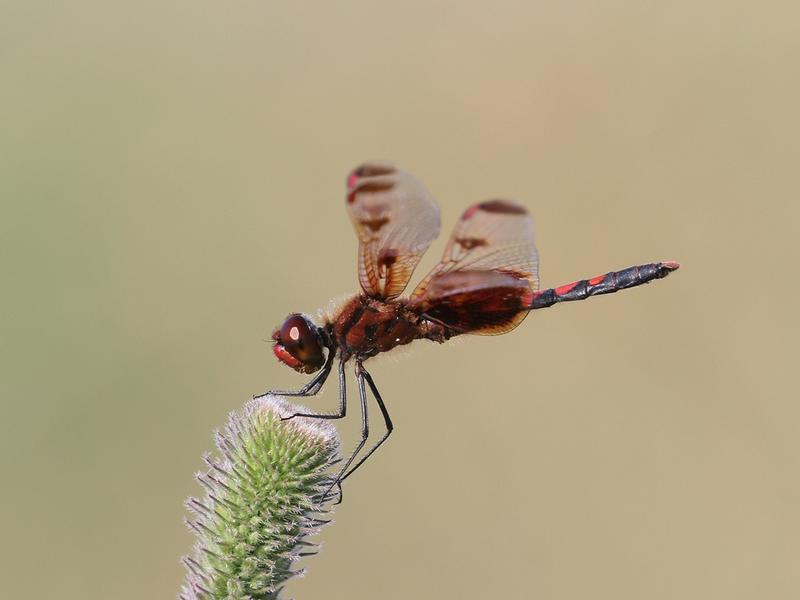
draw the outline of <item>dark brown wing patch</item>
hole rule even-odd
[[[486,239],[474,237],[464,237],[462,238],[456,238],[455,241],[458,244],[465,250],[471,250],[476,247],[489,245]]]
[[[389,223],[389,217],[380,217],[378,218],[367,219],[363,219],[359,222],[363,225],[367,227],[373,232],[378,232],[384,226]]]
[[[355,181],[354,187],[350,188],[347,198],[349,204],[355,201],[357,193],[382,192],[390,190],[394,187],[395,182],[388,180],[381,180],[377,179],[372,181],[366,180],[361,180],[360,186],[358,183],[358,179],[353,180],[351,176],[351,181]],[[390,173],[384,173],[388,175]]]
[[[479,203],[469,208],[462,216],[462,221],[471,218],[476,212],[480,210],[491,213],[504,214],[513,214],[524,215],[528,213],[525,208],[512,202],[499,199],[495,199]]]
[[[528,314],[533,298],[533,291],[527,278],[521,273],[495,271],[456,271],[435,275],[428,283],[426,300],[420,305],[420,310],[425,317],[441,324],[459,333],[470,333],[484,335],[493,335],[505,333],[515,328]]]

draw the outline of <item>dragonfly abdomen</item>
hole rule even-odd
[[[638,286],[654,280],[663,278],[673,271],[679,269],[679,263],[670,261],[635,266],[612,272],[589,279],[580,280],[566,285],[541,291],[535,293],[531,309],[547,308],[557,303],[581,300],[597,295],[614,293],[620,290]]]

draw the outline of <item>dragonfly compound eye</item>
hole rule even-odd
[[[321,339],[318,329],[304,314],[292,314],[287,317],[281,327],[272,335],[275,342],[273,350],[277,358],[285,364],[300,372],[307,373],[313,373],[324,365],[324,357]]]

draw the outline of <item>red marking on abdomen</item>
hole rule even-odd
[[[598,276],[591,278],[593,279],[588,280],[588,284],[593,286],[598,284],[604,280],[606,276],[604,275],[600,275]]]
[[[570,292],[578,283],[577,281],[572,283],[568,284],[555,288],[555,294],[558,296],[564,295]]]
[[[349,190],[352,190],[355,186],[358,179],[358,177],[355,172],[354,172],[349,175],[347,182],[347,186]]]

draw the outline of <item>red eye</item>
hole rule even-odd
[[[276,343],[274,351],[278,359],[296,370],[307,373],[316,372],[324,363],[324,356],[318,328],[306,317],[300,314],[291,314],[284,322],[280,328],[272,335]]]
[[[284,345],[289,344],[296,344],[302,347],[313,335],[306,320],[300,315],[292,315],[285,320],[280,330],[279,336],[281,341]]]

